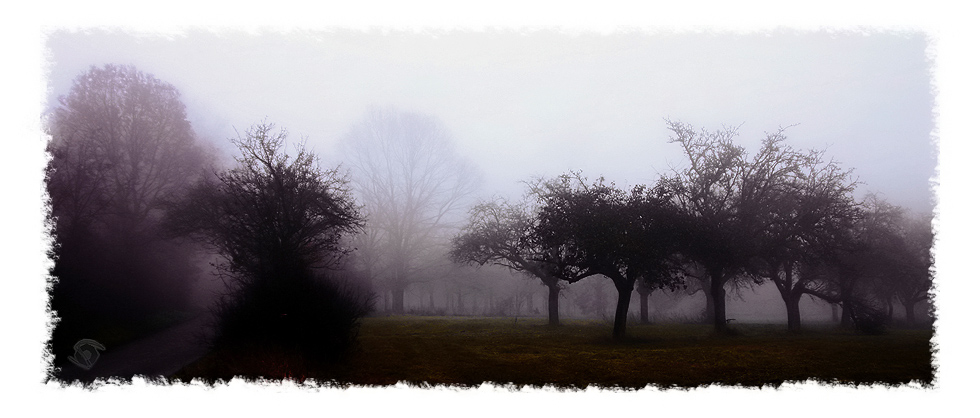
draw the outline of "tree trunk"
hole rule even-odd
[[[615,314],[613,336],[617,340],[622,340],[626,334],[626,324],[631,296],[634,289],[635,279],[628,279],[623,282],[617,283],[618,297]]]
[[[723,275],[719,272],[711,273],[711,285],[710,290],[714,313],[713,318],[715,332],[727,332],[728,330],[725,303],[726,296],[724,286],[725,281]]]
[[[891,323],[893,319],[894,309],[893,305],[893,301],[891,297],[887,298],[887,318],[889,323]]]
[[[549,320],[548,325],[552,327],[556,327],[560,325],[559,320],[559,301],[560,289],[559,284],[556,282],[552,284],[547,284],[548,290],[549,290],[548,303]]]
[[[801,330],[801,314],[799,305],[800,295],[791,294],[784,298],[787,311],[788,330],[791,332],[797,332]]]
[[[712,294],[709,286],[702,291],[706,300],[706,304],[704,313],[703,324],[714,324],[714,302]]]
[[[905,308],[906,314],[906,324],[910,326],[914,325],[915,321],[915,315],[914,311],[915,303],[911,302],[906,304],[903,304]]]
[[[854,324],[852,316],[852,306],[849,300],[844,299],[841,304],[841,320],[840,324],[841,328],[847,329],[852,328]]]
[[[831,303],[831,317],[832,323],[839,323],[840,321],[839,312],[839,308],[837,303]]]
[[[789,332],[797,332],[801,330],[801,316],[799,304],[802,293],[802,289],[797,283],[795,289],[792,275],[793,263],[786,263],[783,270],[784,278],[783,283],[777,282],[777,286],[785,305],[787,313],[787,324]],[[769,273],[778,279],[778,272],[774,270]]]
[[[394,286],[392,290],[392,310],[394,314],[399,314],[399,315],[404,313],[404,299],[405,291],[404,287],[400,286]]]
[[[640,301],[640,322],[643,324],[650,324],[649,317],[648,302],[649,292],[645,292],[639,291]]]

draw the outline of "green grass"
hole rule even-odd
[[[684,324],[630,325],[626,341],[613,341],[610,324],[597,321],[565,321],[559,329],[548,328],[541,319],[410,317],[366,318],[362,324],[358,350],[342,365],[315,365],[292,353],[265,349],[245,349],[214,352],[183,370],[176,376],[184,381],[198,376],[210,381],[237,376],[306,379],[363,385],[389,385],[394,383],[476,385],[486,382],[534,386],[585,387],[591,384],[606,387],[643,387],[647,385],[693,387],[715,383],[757,386],[812,379],[825,382],[902,384],[915,381],[929,385],[935,376],[931,361],[930,330],[893,330],[883,335],[868,336],[830,329],[813,329],[790,335],[780,325],[737,325],[738,336],[716,336],[709,326]]]

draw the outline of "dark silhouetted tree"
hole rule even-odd
[[[638,280],[645,280],[654,287],[674,286],[679,283],[668,273],[673,265],[671,258],[680,249],[681,237],[685,232],[685,223],[671,202],[666,189],[638,187],[627,193],[600,179],[590,184],[578,174],[570,174],[542,184],[543,203],[538,213],[537,233],[545,247],[565,247],[567,252],[565,262],[589,274],[600,274],[612,280],[618,292],[613,334],[616,339],[625,337],[626,323],[631,295]]]
[[[858,327],[859,331],[878,332],[887,320],[886,305],[891,295],[891,274],[896,266],[894,262],[895,244],[899,239],[894,233],[902,215],[901,209],[879,199],[873,195],[869,195],[861,203],[849,224],[843,224],[832,235],[832,239],[823,240],[815,250],[816,256],[801,266],[800,272],[810,284],[805,292],[841,306],[841,327],[846,328]]]
[[[759,209],[765,209],[768,201],[752,201],[758,198],[766,198],[765,189],[769,184],[766,177],[752,172],[753,162],[749,160],[744,149],[733,142],[738,129],[728,128],[714,132],[694,130],[690,125],[668,121],[668,126],[674,135],[670,141],[681,145],[688,160],[688,167],[676,172],[674,176],[663,180],[665,187],[670,189],[675,202],[687,216],[691,225],[688,243],[684,251],[686,258],[703,268],[709,281],[705,292],[710,319],[717,331],[727,331],[725,286],[731,281],[745,277],[747,263],[755,255],[762,214]]]
[[[480,203],[471,209],[469,222],[452,241],[451,258],[458,263],[493,264],[503,266],[539,279],[549,290],[548,304],[549,326],[559,326],[559,298],[563,283],[572,283],[584,278],[587,274],[573,266],[564,262],[564,247],[560,246],[551,247],[544,244],[535,234],[538,219],[531,203],[527,201],[513,204],[497,199]]]
[[[775,284],[786,306],[788,330],[793,331],[801,330],[801,320],[799,303],[802,296],[811,289],[807,276],[800,274],[801,264],[819,256],[818,248],[822,242],[833,240],[837,232],[850,227],[857,208],[851,195],[856,184],[850,177],[850,170],[842,170],[835,161],[825,162],[821,152],[798,153],[783,144],[784,137],[780,133],[767,139],[761,154],[771,156],[760,160],[764,163],[781,165],[754,171],[758,173],[778,173],[781,177],[774,180],[768,192],[771,196],[765,200],[771,203],[771,207],[761,209],[766,227],[759,238],[761,245],[757,258],[762,263],[756,274],[766,277]]]
[[[355,125],[343,140],[344,151],[353,168],[353,185],[363,205],[366,218],[365,234],[358,243],[358,250],[368,257],[360,265],[371,268],[378,288],[391,294],[393,312],[403,313],[405,292],[410,284],[426,280],[428,269],[448,263],[446,246],[455,229],[454,217],[462,215],[468,198],[477,188],[478,176],[473,167],[455,151],[453,139],[442,124],[434,117],[389,108],[370,111],[363,121]]]
[[[895,260],[897,269],[893,270],[894,286],[896,296],[905,308],[906,321],[908,325],[914,325],[916,320],[915,315],[915,307],[918,303],[927,301],[933,284],[932,268],[933,262],[932,250],[934,235],[931,224],[932,218],[926,215],[916,217],[906,215],[900,233],[902,240],[899,255]]]
[[[287,134],[270,124],[258,124],[249,129],[244,136],[232,140],[242,154],[236,158],[237,166],[196,184],[169,212],[167,225],[173,233],[192,236],[205,242],[224,258],[219,268],[229,280],[230,292],[218,311],[218,343],[251,341],[296,344],[303,348],[337,353],[345,350],[356,330],[356,321],[368,311],[370,298],[346,282],[324,279],[324,270],[335,266],[347,249],[343,247],[343,238],[358,231],[363,223],[345,177],[337,168],[325,170],[320,167],[316,156],[300,145],[292,158],[284,151]]]

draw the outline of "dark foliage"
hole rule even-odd
[[[673,205],[666,187],[650,189],[640,186],[626,192],[600,178],[591,184],[576,172],[541,184],[539,196],[542,202],[534,232],[546,248],[563,248],[565,263],[583,272],[583,276],[599,274],[613,280],[618,293],[614,325],[614,337],[623,339],[631,295],[638,280],[644,280],[648,286],[655,288],[674,288],[680,285],[679,276],[670,273],[676,266],[672,258],[680,249],[681,237],[688,233],[678,208]]]
[[[852,302],[852,306],[850,315],[856,330],[861,334],[876,335],[883,334],[886,330],[889,320],[888,312],[870,301],[858,299]]]
[[[224,258],[218,268],[228,287],[228,293],[215,310],[218,345],[255,346],[273,345],[300,350],[315,358],[335,358],[349,348],[357,330],[356,321],[370,310],[370,294],[347,281],[317,273],[336,266],[346,251],[341,238],[357,231],[363,223],[339,169],[321,170],[315,156],[301,146],[293,159],[284,152],[286,132],[266,123],[249,128],[245,136],[233,140],[241,152],[236,168],[216,174],[216,180],[204,180],[190,190],[182,200],[171,208],[166,224],[172,234],[192,236],[205,242]]]
[[[358,333],[358,321],[371,311],[373,298],[367,290],[359,286],[356,281],[339,276],[307,273],[292,277],[280,277],[256,281],[226,296],[214,309],[216,321],[214,347],[225,347],[274,346],[284,349],[298,352],[308,359],[332,361],[342,358],[354,346]]]
[[[502,266],[540,280],[543,285],[549,289],[548,308],[550,326],[559,326],[559,296],[564,283],[573,283],[592,274],[566,262],[566,247],[548,245],[536,232],[538,222],[536,202],[526,201],[510,203],[501,199],[496,199],[478,203],[470,211],[470,220],[451,241],[450,257],[454,262]],[[545,196],[535,194],[534,190],[544,191],[532,184],[530,195],[540,198]]]
[[[208,158],[207,153],[197,145],[178,92],[174,87],[130,66],[107,65],[101,68],[93,67],[76,78],[71,89],[51,115],[47,131],[53,136],[47,148],[51,156],[46,184],[50,198],[55,240],[51,308],[59,318],[51,342],[56,359],[71,353],[74,342],[81,338],[100,338],[107,344],[132,338],[149,331],[142,325],[154,314],[188,308],[190,286],[197,276],[195,249],[158,234],[160,218],[167,202],[186,187],[197,177]]]

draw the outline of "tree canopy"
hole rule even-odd
[[[70,349],[73,342],[87,334],[94,335],[105,322],[120,326],[119,318],[137,321],[156,312],[186,308],[190,303],[191,285],[197,277],[194,249],[160,236],[158,226],[166,205],[203,173],[209,154],[199,144],[187,118],[185,108],[175,87],[131,66],[105,65],[91,68],[76,77],[69,92],[59,98],[59,104],[48,117],[46,129],[51,136],[47,149],[51,157],[47,169],[46,188],[50,198],[56,245],[53,275],[57,280],[52,293],[52,306],[62,320],[53,337],[56,352]]]
[[[648,189],[640,185],[627,193],[601,178],[592,183],[577,173],[572,173],[542,184],[542,205],[538,215],[539,221],[535,231],[546,248],[564,248],[566,255],[564,262],[589,275],[601,274],[613,281],[619,293],[614,324],[614,337],[624,338],[630,298],[637,281],[642,280],[653,287],[672,287],[680,284],[669,270],[674,266],[671,257],[681,250],[681,238],[685,233],[685,224],[663,188]]]
[[[244,136],[232,140],[242,154],[235,159],[237,167],[216,174],[216,179],[206,179],[191,189],[180,203],[170,209],[168,223],[174,233],[192,235],[200,238],[218,251],[226,260],[225,269],[238,277],[263,278],[273,275],[286,275],[310,268],[330,267],[337,261],[336,256],[347,251],[341,246],[343,236],[357,231],[364,224],[348,186],[348,181],[337,168],[326,170],[320,168],[316,156],[300,145],[292,159],[285,151],[287,132],[283,130],[276,131],[274,125],[262,123],[251,127]]]

